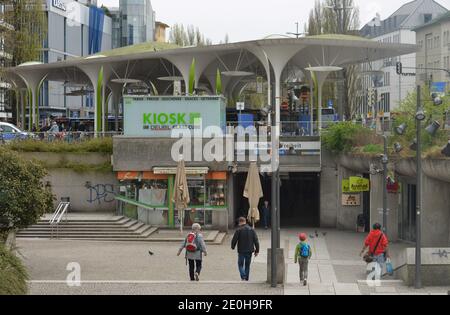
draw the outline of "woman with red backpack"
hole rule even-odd
[[[203,254],[207,257],[207,250],[205,242],[203,236],[200,232],[201,232],[201,225],[197,223],[192,225],[192,230],[187,236],[183,242],[178,252],[177,256],[181,256],[180,255],[184,248],[186,251],[186,260],[189,264],[189,273],[191,281],[199,281],[199,277],[201,272],[202,266],[202,262]]]

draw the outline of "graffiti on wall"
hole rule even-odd
[[[104,184],[90,185],[92,184],[88,183],[85,185],[89,192],[89,199],[86,201],[89,203],[96,203],[100,205],[100,204],[105,203],[111,203],[115,201],[114,195],[115,197],[114,185],[110,184]]]

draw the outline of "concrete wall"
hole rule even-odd
[[[450,183],[443,182],[423,175],[423,188],[422,225],[423,233],[422,238],[423,246],[427,247],[446,246],[444,247],[450,246]]]
[[[322,170],[320,180],[320,217],[320,226],[324,228],[335,228],[337,225],[337,210],[339,206],[339,201],[336,197],[340,194],[339,187],[338,165],[334,157],[328,152],[324,151],[322,157]]]
[[[70,211],[79,212],[115,212],[116,208],[116,202],[113,195],[118,192],[118,182],[113,172],[106,173],[102,172],[88,172],[82,173],[76,172],[70,169],[51,169],[45,180],[51,182],[52,190],[56,198],[56,205],[62,198],[69,197],[71,204]]]
[[[21,156],[29,160],[36,160],[45,163],[48,171],[48,175],[44,180],[49,182],[56,198],[55,205],[63,198],[70,197],[71,205],[70,211],[81,212],[114,212],[116,209],[116,202],[114,198],[114,193],[118,191],[118,182],[113,172],[95,171],[80,172],[69,168],[61,168],[66,162],[93,166],[98,165],[103,165],[110,162],[111,158],[109,154],[91,153],[76,154],[70,153],[21,153]]]
[[[375,223],[383,224],[383,213],[379,210],[383,209],[383,191],[385,183],[384,182],[383,177],[380,173],[379,175],[370,175],[371,186],[370,197],[371,202],[370,209],[370,220],[372,226]],[[388,194],[388,200],[387,231],[387,235],[390,241],[397,241],[399,236],[398,235],[398,223],[399,217],[398,213],[400,205],[401,197],[401,193],[396,193],[394,194]]]
[[[336,196],[337,202],[337,228],[340,229],[356,231],[356,227],[357,219],[358,215],[363,213],[363,206],[362,193],[361,196],[361,206],[342,206],[341,198],[343,193],[342,190],[342,180],[347,179],[352,176],[358,176],[363,174],[358,172],[341,166],[338,171],[338,195]]]

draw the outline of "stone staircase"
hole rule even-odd
[[[70,240],[101,241],[119,241],[142,242],[181,242],[183,237],[175,231],[167,231],[121,216],[103,215],[79,215],[69,214],[66,220],[63,220],[58,227],[52,227],[49,222],[49,216],[45,216],[36,224],[18,232],[16,238],[23,239],[47,239]],[[210,244],[215,245],[222,244],[226,234],[215,231],[207,231],[205,234],[205,241]]]

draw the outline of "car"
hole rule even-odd
[[[3,142],[9,142],[15,140],[22,140],[27,139],[34,138],[34,134],[20,130],[19,128],[12,124],[4,122],[0,122],[0,143]]]

